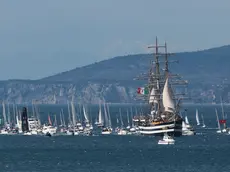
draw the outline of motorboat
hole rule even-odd
[[[169,144],[174,144],[175,142],[175,141],[172,136],[170,136],[166,133],[164,133],[163,139],[158,141],[158,144],[168,145]]]

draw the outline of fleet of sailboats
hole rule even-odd
[[[109,104],[107,103],[99,104],[98,109],[98,113],[96,116],[96,120],[93,126],[92,114],[90,114],[86,105],[77,106],[73,101],[67,104],[68,115],[66,115],[68,118],[68,124],[66,124],[65,115],[63,109],[60,110],[59,119],[57,119],[58,115],[53,115],[47,114],[47,123],[41,125],[40,114],[37,105],[32,105],[31,113],[30,116],[28,112],[28,108],[23,108],[21,112],[17,105],[9,105],[4,102],[2,104],[2,115],[3,119],[1,120],[2,126],[0,132],[0,134],[7,134],[38,135],[45,135],[49,136],[58,135],[92,135],[96,129],[98,134],[107,135],[115,134],[118,135],[142,135],[141,131],[140,126],[135,125],[135,118],[133,118],[133,107],[127,108],[119,108],[116,120],[118,124],[113,128],[110,112]],[[229,130],[226,125],[226,115],[224,111],[223,104],[221,104],[222,119],[220,119],[217,108],[214,109],[216,117],[217,125],[216,133],[223,133],[230,134]],[[196,133],[194,128],[191,124],[191,120],[186,111],[183,116],[182,127],[182,135],[195,135]],[[206,127],[204,115],[201,111],[200,115],[197,107],[195,110],[195,120],[197,127],[194,127],[198,130]],[[166,131],[162,138],[171,137],[173,135],[168,135]],[[80,110],[76,111],[76,107],[81,108],[82,110],[82,117],[80,117]]]

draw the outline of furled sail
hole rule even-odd
[[[168,80],[168,78],[167,78],[164,86],[163,93],[163,105],[165,109],[166,112],[174,112],[175,110],[175,106],[172,95],[172,90],[170,90]]]

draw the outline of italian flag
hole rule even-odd
[[[149,94],[148,88],[146,87],[140,87],[137,89],[137,93],[142,95],[146,95]]]

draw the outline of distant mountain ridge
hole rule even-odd
[[[106,101],[115,103],[122,102],[133,102],[136,96],[136,88],[146,83],[148,81],[134,81],[133,78],[143,73],[148,72],[150,65],[150,61],[154,59],[152,54],[139,54],[133,55],[121,56],[99,62],[82,67],[77,68],[51,76],[37,80],[18,80],[0,81],[0,90],[1,98],[11,102],[15,101],[19,103],[31,102],[34,98],[38,103],[66,103],[66,101],[70,99],[73,94],[77,97],[77,101],[89,103],[97,103],[101,100],[105,99]],[[217,96],[223,94],[227,100],[229,91],[228,84],[230,69],[230,45],[194,52],[187,52],[177,53],[173,56],[170,57],[170,60],[177,60],[180,62],[170,64],[170,69],[172,73],[177,73],[183,76],[183,78],[189,81],[189,91],[191,97],[202,99],[204,101],[211,101],[214,94]]]
[[[134,77],[144,72],[148,72],[150,65],[150,61],[154,56],[151,54],[139,54],[136,55],[121,56],[99,62],[82,67],[73,69],[69,71],[63,72],[59,74],[41,79],[47,81],[64,81],[77,82],[83,80],[133,80]],[[172,73],[178,73],[182,74],[185,78],[192,79],[194,78],[197,79],[210,76],[211,75],[215,77],[226,76],[227,78],[227,72],[229,72],[228,65],[230,62],[230,45],[214,48],[206,50],[194,52],[189,52],[177,53],[169,59],[173,60],[179,60],[179,64],[170,64]],[[216,71],[218,68],[218,74]]]

